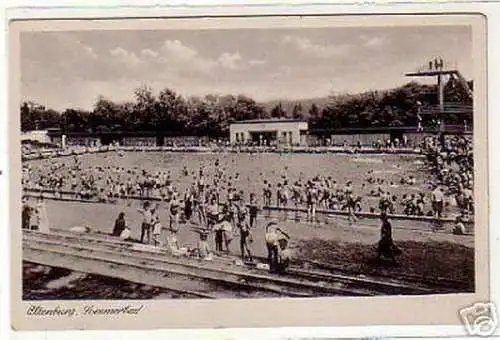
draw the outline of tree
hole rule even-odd
[[[315,103],[313,103],[309,111],[309,118],[311,122],[317,121],[320,117],[320,111],[318,107]]]
[[[63,113],[61,117],[63,131],[74,132],[85,132],[91,130],[89,123],[89,112],[83,110],[71,109],[66,109]]]
[[[43,106],[31,101],[26,101],[21,104],[20,109],[21,117],[21,130],[26,131],[43,129],[52,128],[58,128],[61,123],[61,115],[56,111],[52,109],[48,109]]]
[[[21,103],[20,107],[22,131],[59,127],[68,132],[98,131],[107,130],[139,131],[149,130],[161,134],[165,133],[189,135],[200,135],[212,137],[227,136],[230,122],[271,117],[275,118],[292,117],[298,119],[308,118],[311,129],[360,128],[375,126],[381,127],[415,125],[417,111],[435,107],[437,103],[437,85],[424,85],[412,82],[400,87],[387,91],[370,91],[358,94],[341,94],[331,95],[326,102],[320,100],[316,103],[306,102],[267,103],[268,110],[251,98],[244,95],[222,95],[208,94],[203,97],[192,97],[184,98],[171,89],[165,88],[155,97],[149,87],[143,86],[134,91],[134,100],[118,103],[103,97],[98,97],[91,112],[69,108],[61,114],[36,103],[28,101]],[[446,121],[461,123],[465,120],[471,120],[471,99],[459,83],[452,80],[445,85],[446,106],[451,110]]]
[[[136,127],[143,130],[147,130],[154,129],[153,123],[155,114],[155,105],[156,99],[153,94],[151,88],[146,86],[142,86],[134,91],[135,99],[136,99],[134,111],[134,115],[136,119]]]
[[[292,113],[292,118],[297,119],[302,119],[303,117],[302,109],[302,105],[299,103],[298,103],[294,105]]]
[[[92,112],[90,113],[89,122],[91,126],[94,131],[103,130],[111,130],[119,126],[121,127],[124,123],[124,116],[120,109],[119,105],[118,105],[112,101],[107,99],[102,96],[99,96],[95,104]]]
[[[280,103],[275,106],[271,111],[271,117],[276,118],[281,118],[285,116],[285,113],[282,107],[281,101]]]
[[[243,95],[238,95],[234,108],[234,115],[232,118],[237,121],[242,120],[246,120],[262,118],[264,109],[256,103],[253,99]]]
[[[35,120],[36,120],[28,102],[23,102],[21,106],[21,129],[23,132],[33,130],[35,129]]]
[[[184,125],[187,119],[186,114],[186,104],[183,98],[175,93],[172,89],[164,88],[160,93],[157,100],[154,105],[155,107],[153,111],[152,124],[155,130],[166,131],[170,133],[185,129]]]

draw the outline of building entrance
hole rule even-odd
[[[249,133],[251,142],[255,143],[261,146],[267,146],[276,141],[277,139],[277,131],[253,131]]]

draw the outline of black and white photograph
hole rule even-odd
[[[472,25],[457,24],[360,25],[305,27],[236,28],[102,29],[27,30],[19,33],[19,103],[22,194],[20,228],[22,301],[27,304],[45,301],[102,301],[250,299],[283,299],[454,295],[477,293],[477,247],[488,247],[475,239],[478,220],[475,126],[478,121],[476,105],[478,76]],[[66,311],[32,304],[27,315],[52,315]],[[114,313],[96,304],[85,305],[84,314]],[[132,304],[122,313],[139,313]]]

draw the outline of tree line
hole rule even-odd
[[[311,103],[306,101],[285,101],[276,103],[271,106],[265,103],[259,103],[246,95],[207,95],[203,97],[183,97],[171,89],[165,88],[156,96],[149,87],[141,87],[135,90],[133,101],[115,102],[101,96],[97,98],[92,110],[68,108],[60,112],[29,101],[21,102],[21,131],[52,128],[60,128],[64,133],[81,132],[92,133],[148,131],[165,135],[202,136],[219,137],[228,135],[230,123],[241,120],[275,118],[291,118],[309,121],[311,130],[324,130],[355,127],[357,128],[416,125],[417,115],[421,115],[424,121],[434,119],[433,115],[424,115],[425,109],[435,107],[437,102],[436,86],[412,82],[394,89],[383,91],[370,91],[355,95],[349,94],[332,95],[325,100]],[[472,100],[458,84],[451,81],[445,85],[445,96],[447,103],[454,107],[446,117],[447,124],[461,124],[465,120],[471,123],[471,113],[466,110],[459,110],[462,105],[472,105]]]

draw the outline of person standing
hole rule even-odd
[[[255,196],[254,192],[250,194],[249,207],[248,205],[249,213],[249,222],[250,228],[254,228],[256,224],[257,217],[258,211],[259,210]]]
[[[432,192],[432,205],[434,216],[434,217],[439,220],[437,221],[438,223],[440,218],[441,218],[444,206],[444,195],[439,185],[436,185],[433,191]]]
[[[206,201],[206,195],[205,191],[204,186],[198,184],[198,187],[195,193],[195,205],[196,209],[195,210],[198,217],[198,221],[201,226],[206,225],[206,213],[205,209]]]
[[[355,214],[356,202],[354,198],[353,191],[352,181],[348,181],[345,186],[343,192],[344,190],[344,196],[346,200],[345,208],[347,208],[348,214],[348,221],[351,222],[355,222],[357,221],[357,217]]]
[[[390,258],[395,263],[395,256],[400,255],[402,251],[394,245],[392,237],[392,226],[388,219],[387,213],[382,213],[380,216],[382,223],[380,235],[381,235],[380,239],[378,243],[377,252],[377,260],[379,260],[382,256]]]
[[[219,217],[223,214],[219,214],[218,218],[218,222],[214,225],[214,227],[215,249],[216,254],[219,255],[223,252],[224,230],[224,223],[229,223],[228,221],[224,221],[224,219]]]
[[[266,188],[264,190],[264,207],[269,208],[267,207],[271,206],[272,192],[272,185],[270,184],[268,184]],[[266,209],[266,216],[269,217],[270,213],[270,209]]]
[[[358,219],[355,213],[357,204],[357,202],[352,193],[348,193],[346,197],[346,205],[348,216],[348,222],[353,223],[357,221]]]
[[[143,208],[138,210],[142,215],[141,233],[140,242],[144,244],[144,238],[146,235],[147,239],[147,243],[149,244],[151,240],[152,216],[151,205],[149,201],[145,201],[143,205]]]
[[[187,222],[190,222],[192,216],[193,210],[193,197],[192,190],[188,187],[186,190],[184,197],[184,217]]]
[[[22,217],[22,229],[31,229],[31,223],[34,210],[31,206],[26,198],[23,198]]]
[[[250,229],[249,225],[247,221],[247,211],[242,201],[239,202],[238,209],[237,226],[240,232],[240,249],[242,261],[245,261],[245,254],[247,254],[249,261],[253,262],[253,259],[249,244],[253,242],[252,235],[251,237]]]
[[[48,216],[45,203],[43,197],[40,197],[37,204],[36,209],[36,224],[38,228],[38,232],[39,231],[43,233],[49,233],[49,223]]]
[[[152,230],[152,236],[153,244],[155,247],[159,247],[163,246],[162,237],[163,226],[160,222],[160,219],[157,213],[154,216]]]
[[[168,229],[173,230],[179,230],[181,213],[181,205],[179,200],[177,194],[174,193],[171,197],[171,199],[168,208],[168,214],[169,212],[168,219]]]
[[[211,230],[218,221],[219,211],[219,206],[215,197],[212,197],[206,209],[206,218],[207,224],[205,227],[210,230]]]
[[[306,194],[307,206],[307,220],[312,223],[316,221],[316,209],[317,205],[318,193],[313,182],[309,182],[308,185]]]
[[[270,205],[269,204],[267,198],[267,183],[268,182],[264,181],[264,185],[262,191],[262,196],[263,204],[265,207]]]
[[[276,195],[276,204],[278,208],[280,208],[282,199],[282,194],[281,183],[279,183],[277,184]]]
[[[266,232],[265,237],[266,245],[268,253],[268,259],[269,269],[270,273],[275,273],[277,269],[279,248],[278,239],[279,238],[277,230],[277,224],[274,222],[270,222],[266,227]]]

